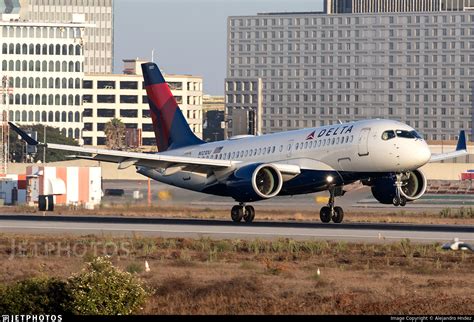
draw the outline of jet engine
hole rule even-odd
[[[228,180],[226,184],[229,191],[232,197],[239,202],[248,202],[271,198],[279,194],[283,184],[281,172],[272,164],[250,164],[236,170],[232,176]]]
[[[419,170],[412,171],[409,171],[402,174],[402,182],[400,195],[406,198],[407,201],[412,201],[420,198],[425,193],[427,186],[427,181],[425,175]],[[372,186],[371,189],[373,195],[376,200],[383,204],[392,204],[393,199],[396,195],[396,189],[395,185],[396,179],[395,175],[390,177],[371,179],[369,183]]]

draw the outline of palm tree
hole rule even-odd
[[[113,118],[106,124],[104,130],[106,137],[107,146],[109,149],[120,150],[124,147],[125,131],[125,126],[119,118]]]

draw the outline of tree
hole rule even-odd
[[[10,138],[10,144],[9,148],[10,160],[17,162],[23,162],[25,159],[25,143],[22,139],[18,139],[18,134],[11,129],[9,134]],[[46,126],[46,137],[47,143],[52,143],[68,145],[78,145],[77,141],[73,138],[69,138],[62,134],[58,128]],[[72,152],[49,149],[46,150],[46,162],[54,162],[68,160],[71,160],[65,156],[72,154],[70,153]],[[38,141],[43,141],[44,135],[44,126],[40,124],[29,126],[23,126],[22,129],[28,131],[36,131],[37,135]],[[33,155],[33,162],[43,161],[43,147],[38,147],[37,153]]]
[[[106,137],[107,146],[109,149],[120,150],[124,147],[125,135],[125,126],[121,120],[117,118],[113,118],[106,124],[104,130]]]

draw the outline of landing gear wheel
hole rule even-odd
[[[402,196],[401,198],[400,196],[400,203],[399,205],[403,207],[405,206],[407,202],[406,198]]]
[[[399,197],[395,196],[393,199],[393,201],[392,201],[394,206],[399,206],[401,202],[401,199]]]
[[[320,213],[320,218],[323,223],[329,223],[331,219],[331,212],[329,207],[327,206],[325,206],[321,208]]]
[[[233,206],[231,210],[231,217],[234,222],[240,222],[242,219],[244,215],[243,208],[242,206]]]
[[[344,212],[342,208],[337,206],[338,207],[334,207],[334,212],[333,210],[332,218],[331,218],[334,223],[341,223],[343,220],[344,216]]]
[[[253,206],[245,206],[244,209],[243,218],[245,221],[245,222],[249,223],[253,222],[253,221],[255,217],[255,210]]]

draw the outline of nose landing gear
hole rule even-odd
[[[233,206],[231,210],[231,217],[234,222],[239,222],[243,219],[245,220],[244,221],[248,223],[253,222],[253,221],[255,217],[255,210],[253,206],[246,206],[245,203],[239,203],[239,205]]]
[[[336,187],[332,187],[329,189],[330,195],[328,205],[321,208],[320,213],[320,218],[323,223],[328,223],[332,220],[335,223],[342,223],[344,216],[344,212],[342,208],[334,205],[335,203],[335,197],[336,193],[340,193],[338,194],[343,196],[344,192],[340,187],[338,191]]]
[[[398,174],[397,172],[396,176],[396,180],[394,184],[395,188],[395,195],[392,202],[394,206],[405,206],[407,202],[407,199],[403,196],[401,194],[402,184],[403,186],[402,178],[402,174]]]

